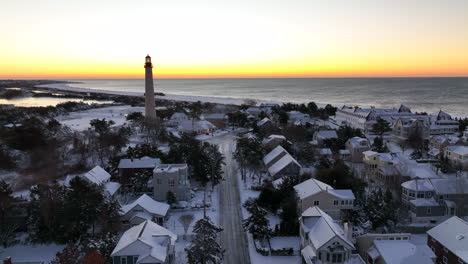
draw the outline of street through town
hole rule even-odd
[[[220,224],[224,230],[221,233],[220,241],[222,246],[226,250],[223,263],[228,264],[249,264],[250,262],[248,243],[246,234],[242,226],[242,218],[240,192],[239,191],[237,173],[237,165],[233,157],[233,146],[235,143],[235,133],[230,133],[225,135],[213,138],[207,141],[213,144],[218,144],[220,151],[225,157],[224,176],[225,180],[220,183],[219,189],[219,202]]]

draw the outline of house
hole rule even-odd
[[[402,202],[408,206],[410,211],[410,218],[413,223],[435,223],[439,221],[455,215],[460,216],[468,216],[468,180],[461,178],[440,178],[438,179],[418,179],[405,182],[401,184],[402,188]]]
[[[468,146],[454,145],[456,146],[448,146],[445,148],[444,157],[446,157],[455,168],[460,168],[464,170],[468,170]]]
[[[110,197],[114,196],[117,193],[121,186],[121,184],[116,182],[111,182],[110,180],[111,176],[109,173],[99,166],[97,166],[88,172],[84,174],[79,176],[80,178],[85,180],[90,183],[98,185],[102,185],[104,188],[105,193]]]
[[[267,149],[271,150],[285,143],[286,141],[286,140],[285,136],[281,135],[270,135],[262,141],[262,144],[265,149]]]
[[[122,236],[111,254],[112,262],[114,264],[141,264],[145,263],[160,264],[167,264],[174,263],[175,245],[177,238],[175,234],[163,227],[149,220],[146,220],[140,224],[132,227],[125,232]]]
[[[137,199],[131,203],[126,205],[122,205],[121,208],[123,219],[125,219],[125,223],[128,223],[132,225],[137,225],[147,220],[155,221],[159,224],[163,224],[170,206],[168,204],[159,202],[154,200],[146,194],[143,194]]]
[[[310,114],[305,114],[298,111],[289,111],[288,113],[287,111],[288,117],[288,123],[291,123],[297,125],[305,125],[308,123],[312,123],[311,119],[309,115]]]
[[[401,241],[409,241],[412,239],[412,235],[409,233],[387,233],[383,234],[377,233],[366,233],[355,238],[356,243],[355,244],[358,251],[358,252],[363,259],[367,259],[368,255],[367,251],[372,247],[375,240],[389,240],[396,241],[394,240]],[[425,240],[423,243],[425,246]]]
[[[335,130],[319,130],[321,131],[316,131],[313,136],[313,141],[317,142],[318,145],[323,145],[324,141],[324,140],[331,139],[337,139],[338,137],[338,136]]]
[[[261,115],[262,111],[265,115],[265,109],[263,109],[259,107],[250,107],[245,110],[249,115],[251,115],[255,117],[253,118],[257,118]]]
[[[435,136],[432,136],[430,140],[429,141],[429,146],[430,152],[429,150],[429,155],[436,159],[440,158],[440,154],[444,152],[444,150],[446,147],[455,145],[460,142],[459,138],[453,135],[439,135]]]
[[[186,114],[182,112],[177,112],[173,113],[168,122],[168,125],[171,126],[177,126],[183,121],[190,121],[190,119],[187,114]]]
[[[368,140],[364,138],[357,137],[353,137],[348,140],[345,144],[346,149],[350,152],[350,161],[355,162],[362,162],[363,156],[363,152],[370,150],[370,144]]]
[[[429,138],[430,132],[430,123],[428,116],[416,116],[414,117],[405,117],[398,119],[393,129],[393,134],[397,137],[403,140],[406,140],[413,135],[419,134],[423,139]]]
[[[410,241],[404,240],[374,240],[372,245],[367,251],[367,263],[370,264],[429,264],[434,263],[435,255],[427,245],[416,245]]]
[[[304,264],[329,264],[333,263],[342,264],[363,264],[365,263],[359,255],[351,253],[355,248],[350,237],[351,236],[350,231],[347,225],[343,227],[318,207],[314,206],[309,208],[303,212],[299,220],[300,224],[301,255]]]
[[[459,124],[457,120],[453,120],[451,116],[447,113],[444,112],[440,110],[437,116],[431,116],[430,135],[446,135],[444,134],[452,135],[458,132],[459,128]]]
[[[188,178],[188,164],[160,164],[154,169],[153,176],[153,195],[156,200],[161,201],[166,201],[168,192],[172,192],[175,196],[177,201],[186,201],[191,199],[191,187],[190,182]]]
[[[123,183],[128,184],[129,180],[134,176],[136,171],[148,171],[146,172],[151,173],[157,165],[161,163],[160,159],[147,157],[146,156],[138,159],[121,159],[118,166],[120,182]]]
[[[271,120],[267,117],[266,117],[261,120],[257,122],[257,126],[261,131],[265,131],[266,132],[272,128],[273,126],[273,124]]]
[[[194,132],[199,135],[204,134],[209,134],[216,130],[216,126],[214,125],[210,122],[206,120],[181,120],[183,121],[179,121],[177,126],[176,127],[177,130],[183,132]]]
[[[463,133],[462,138],[462,140],[468,143],[468,126]]]
[[[367,174],[370,179],[377,179],[379,173],[379,169],[390,166],[395,166],[403,161],[400,158],[399,154],[395,153],[379,153],[372,151],[368,150],[368,151],[363,152],[363,161]]]
[[[427,231],[428,238],[427,240],[427,244],[432,250],[436,256],[436,264],[468,264],[468,223],[458,217],[454,216]]]
[[[222,113],[209,113],[207,114],[203,114],[202,119],[207,121],[214,125],[214,126],[218,128],[222,128],[226,127],[227,119],[228,119],[226,114]]]
[[[339,150],[339,158],[344,161],[349,161],[351,158],[351,152],[347,149],[343,149]]]
[[[315,151],[316,155],[320,157],[324,157],[329,159],[331,160],[333,156],[332,150],[329,148],[319,148],[315,149]]]
[[[271,165],[267,170],[271,177],[275,180],[279,178],[284,176],[295,175],[299,175],[302,169],[301,165],[288,153]]]
[[[268,168],[275,163],[284,156],[290,154],[281,146],[277,146],[271,151],[263,158],[263,163],[265,164],[266,168]]]
[[[342,215],[345,211],[354,209],[354,204],[355,196],[351,190],[347,189],[336,190],[329,185],[315,179],[310,179],[294,186],[295,191],[298,199],[298,208],[302,213],[309,208],[315,206],[319,207],[322,210],[335,219],[341,219]]]

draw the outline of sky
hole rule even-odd
[[[141,78],[144,74],[144,57],[149,53],[152,57],[155,77],[169,78],[242,77],[369,77],[392,76],[468,76],[468,0],[460,0],[234,0],[40,0],[2,0],[0,11],[0,78],[58,78]]]

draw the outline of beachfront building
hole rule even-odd
[[[175,255],[175,243],[177,239],[177,235],[163,227],[149,220],[147,220],[136,226],[134,226],[127,230],[122,236],[111,254],[112,262],[114,264],[137,264],[141,263],[162,264],[169,264],[174,263]]]
[[[451,116],[449,114],[442,111],[438,111],[440,112],[436,115],[431,115],[430,135],[443,135],[445,134],[452,135],[458,132],[459,128],[459,124],[457,120],[453,120]]]
[[[362,162],[363,156],[363,152],[370,150],[370,144],[369,142],[366,138],[354,137],[348,140],[345,144],[346,149],[349,151],[350,155],[350,161],[355,162]]]
[[[393,129],[393,134],[398,138],[402,140],[406,140],[413,135],[419,135],[424,139],[428,139],[430,135],[430,127],[429,116],[415,116],[413,117],[403,117],[398,119]]]
[[[132,202],[128,204],[121,206],[122,215],[125,224],[137,225],[147,220],[150,220],[162,225],[165,221],[168,211],[170,207],[168,204],[159,202],[154,200],[149,196],[143,193],[139,198]]]
[[[335,219],[341,219],[346,210],[353,210],[355,197],[352,191],[348,189],[336,190],[327,184],[315,179],[311,179],[294,186],[298,201],[298,207],[301,213],[309,208],[315,206],[319,207],[322,210]]]
[[[436,264],[468,264],[468,223],[460,218],[455,216],[454,216],[427,231],[428,238],[427,239],[427,244],[432,250],[436,256]]]
[[[464,170],[468,170],[468,146],[456,145],[452,146],[447,146],[445,149],[444,157],[446,157],[455,168],[459,168]]]
[[[154,92],[153,74],[152,71],[153,66],[151,60],[151,58],[148,54],[145,59],[145,114],[145,118],[146,122],[149,122],[154,123],[156,120],[155,97]]]
[[[365,263],[359,255],[351,253],[355,248],[351,240],[351,232],[350,228],[346,223],[343,227],[339,222],[335,221],[319,207],[315,206],[309,208],[302,213],[299,220],[300,224],[301,255],[303,263],[310,264],[363,264]]]
[[[187,201],[191,199],[191,187],[190,182],[188,178],[188,164],[160,164],[154,169],[153,176],[153,194],[154,198],[158,201],[166,201],[168,192],[172,192],[175,196],[177,201]]]
[[[417,179],[405,182],[401,184],[402,188],[402,202],[409,207],[411,221],[414,223],[435,223],[439,221],[455,215],[460,216],[468,216],[468,180],[463,178],[445,179],[447,178],[441,178],[437,179]]]

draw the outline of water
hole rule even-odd
[[[468,116],[468,78],[255,78],[242,78],[240,79],[155,79],[156,91],[169,94],[258,99],[289,102],[302,103],[313,101],[319,103],[329,103],[335,105],[394,107],[404,104],[416,111],[436,112],[441,109],[457,116]],[[82,82],[71,85],[76,87],[114,91],[137,92],[144,92],[144,79],[93,79],[87,80],[68,80]]]

